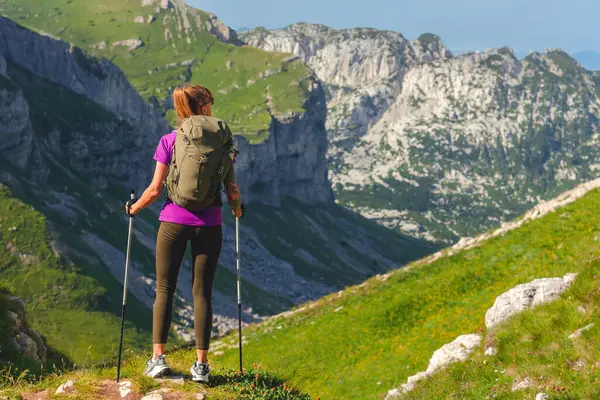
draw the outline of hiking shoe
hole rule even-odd
[[[146,365],[144,372],[144,375],[149,377],[154,378],[167,375],[170,373],[170,369],[165,360],[165,355],[159,355],[156,360],[153,361],[151,356]]]
[[[207,363],[199,363],[195,361],[190,370],[192,377],[192,381],[197,382],[208,384],[209,382],[210,371],[209,367]]]

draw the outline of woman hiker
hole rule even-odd
[[[194,302],[194,325],[197,359],[191,367],[192,381],[208,383],[210,374],[207,357],[212,325],[212,311],[211,298],[213,282],[222,245],[222,213],[221,190],[224,184],[233,214],[238,218],[244,215],[240,192],[236,184],[233,164],[237,153],[229,129],[224,121],[211,116],[214,99],[210,90],[200,85],[187,85],[174,91],[174,107],[181,121],[179,129],[161,138],[155,153],[156,167],[152,182],[136,203],[126,205],[127,213],[134,215],[158,200],[166,183],[168,196],[159,217],[161,223],[157,234],[156,255],[156,297],[153,309],[153,356],[147,361],[144,374],[153,378],[170,373],[165,357],[165,348],[172,318],[174,297],[179,269],[188,243],[191,243],[193,274],[192,290]]]

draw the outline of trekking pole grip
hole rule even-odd
[[[127,212],[131,219],[132,218],[135,216],[130,213],[132,205],[137,201],[137,197],[135,193],[135,189],[132,189],[131,192],[129,201],[127,203]]]

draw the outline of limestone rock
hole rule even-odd
[[[590,324],[582,328],[576,330],[573,334],[569,335],[570,340],[571,339],[575,339],[580,337],[584,331],[586,331],[592,328],[595,324],[593,323]]]
[[[237,34],[234,30],[227,26],[224,22],[217,18],[217,16],[213,14],[209,14],[209,18],[206,22],[206,28],[214,35],[220,40],[227,43],[237,43]]]
[[[414,390],[416,383],[425,378],[427,378],[434,374],[439,370],[450,364],[466,360],[481,343],[482,336],[475,334],[460,336],[452,342],[435,351],[429,362],[427,370],[416,374],[408,378],[407,383],[398,388],[389,391],[386,397],[386,400],[392,399],[410,391]]]
[[[119,384],[119,393],[121,397],[122,398],[126,398],[131,392],[132,382],[130,381],[121,381]]]
[[[514,391],[524,390],[530,388],[534,386],[534,382],[531,378],[527,377],[520,381],[518,380],[513,383],[511,390]]]
[[[68,393],[75,391],[76,391],[75,386],[76,380],[68,380],[68,381],[60,385],[56,391],[55,394],[59,394]]]
[[[487,347],[485,350],[485,355],[488,356],[493,357],[497,355],[498,353],[498,349],[495,347]]]
[[[493,306],[487,311],[485,319],[487,328],[490,329],[500,323],[505,321],[529,308],[556,300],[561,294],[567,290],[574,280],[573,274],[569,274],[562,278],[551,278],[537,279],[529,283],[520,285],[504,293],[497,298]]]
[[[549,396],[545,393],[542,392],[537,394],[535,400],[548,400],[549,398]]]
[[[104,50],[106,49],[108,45],[107,41],[101,41],[91,46],[93,50],[94,49],[99,50]]]
[[[145,44],[139,39],[126,39],[128,40],[118,41],[113,43],[111,47],[124,47],[128,49],[128,51],[133,51],[143,46]]]
[[[155,394],[150,394],[143,397],[142,398],[141,400],[162,400],[163,398],[163,396],[162,395],[158,393],[153,393]]]

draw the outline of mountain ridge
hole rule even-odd
[[[250,45],[267,50],[289,51],[301,56],[309,49],[332,48],[318,52],[308,61],[331,94],[328,98],[329,174],[339,203],[390,228],[418,237],[447,244],[495,226],[518,215],[540,199],[548,198],[598,175],[592,143],[598,130],[597,74],[586,70],[574,59],[561,50],[549,49],[542,53],[532,53],[519,61],[510,48],[492,49],[453,56],[435,35],[425,34],[414,42],[389,41],[389,33],[370,29],[371,39],[352,37],[353,30],[336,30],[300,25],[277,31],[255,30],[239,36]],[[369,75],[360,71],[368,65],[389,66],[387,70],[369,69],[370,73],[383,70],[382,84],[360,83],[355,87],[339,87],[339,83],[357,74],[363,79]],[[423,58],[414,57],[419,51],[398,53],[405,45],[416,50],[425,44]],[[328,52],[342,47],[347,56],[331,56]],[[327,36],[311,34],[311,29],[332,32]],[[338,63],[347,63],[340,69]]]

